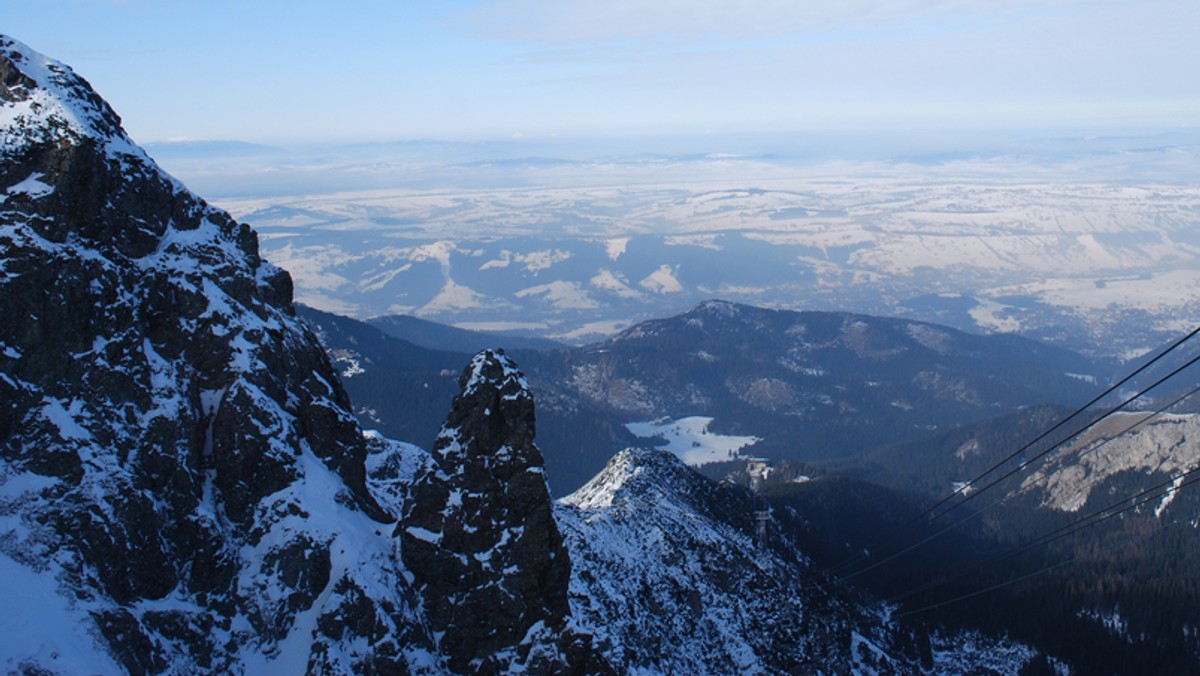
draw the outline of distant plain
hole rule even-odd
[[[672,315],[710,297],[786,309],[833,309],[927,320],[979,332],[1018,332],[1099,357],[1129,358],[1151,348],[1200,320],[1200,134],[1185,131],[1086,137],[1043,133],[822,135],[476,142],[424,141],[285,149],[234,143],[161,143],[149,150],[168,170],[258,231],[266,258],[292,272],[299,302],[352,317],[409,314],[467,328],[516,331],[576,343],[599,339],[645,318]]]

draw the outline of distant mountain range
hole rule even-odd
[[[267,145],[229,140],[200,140],[182,139],[145,144],[145,150],[158,161],[178,161],[191,159],[240,158],[268,155],[278,156],[284,152],[282,149]]]
[[[612,453],[635,441],[627,423],[709,417],[711,435],[742,435],[759,439],[743,453],[779,460],[805,461],[861,455],[888,444],[925,438],[951,428],[1040,403],[1068,404],[1085,400],[1107,376],[1104,366],[1067,351],[1013,336],[979,336],[923,323],[839,313],[773,311],[713,300],[674,318],[644,322],[608,340],[579,348],[541,350],[513,349],[540,398],[541,438],[546,440],[548,469],[555,491],[571,491],[599,471]],[[304,316],[317,327],[338,365],[357,406],[376,412],[363,419],[389,434],[423,443],[437,430],[432,415],[422,433],[391,421],[411,420],[427,390],[444,400],[450,392],[429,375],[452,358],[415,352],[413,346],[387,340],[362,323],[306,309]],[[428,341],[429,324],[387,319],[372,324],[388,324],[393,338],[404,338],[404,326],[413,326],[413,342]],[[503,340],[496,336],[477,336],[475,344],[484,340]]]
[[[391,336],[403,339],[418,346],[436,350],[473,354],[481,350],[499,346],[512,350],[544,350],[566,348],[565,344],[550,340],[510,333],[466,330],[406,315],[385,315],[370,319],[365,322]]]

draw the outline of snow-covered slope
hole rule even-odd
[[[832,601],[802,562],[785,560],[754,535],[755,510],[767,507],[736,486],[714,484],[693,472],[672,454],[656,450],[630,449],[615,456],[603,472],[577,492],[559,501],[558,515],[575,567],[570,588],[573,614],[597,628],[597,644],[620,671],[648,673],[721,673],[786,672],[823,667],[836,671],[848,671],[853,659],[845,642],[854,630],[849,607]]]
[[[576,620],[593,628],[597,648],[623,673],[853,673],[857,674],[974,673],[984,665],[994,673],[1017,673],[1037,652],[1026,646],[969,632],[924,636],[891,620],[886,607],[863,601],[828,583],[795,546],[786,526],[760,497],[732,483],[714,483],[695,472],[669,451],[631,448],[620,453],[587,485],[559,501],[556,514],[572,559],[571,608]]]

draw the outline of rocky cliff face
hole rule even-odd
[[[0,169],[0,410],[0,547],[7,570],[4,596],[16,598],[27,581],[54,590],[54,595],[26,609],[35,641],[5,644],[6,668],[72,669],[62,662],[75,654],[101,670],[135,672],[407,668],[412,663],[438,663],[415,614],[384,525],[390,517],[368,490],[365,468],[369,449],[349,410],[346,397],[319,343],[293,316],[289,276],[259,258],[255,233],[197,198],[160,170],[121,130],[118,116],[71,70],[7,38],[0,41],[2,143]]]
[[[1049,456],[1043,465],[1024,479],[1016,492],[1040,500],[1040,506],[1066,512],[1079,512],[1085,508],[1100,509],[1113,502],[1113,497],[1098,489],[1125,476],[1134,488],[1127,494],[1136,494],[1153,488],[1176,477],[1175,490],[1187,481],[1187,473],[1200,465],[1200,445],[1189,441],[1200,435],[1200,415],[1191,414],[1154,417],[1146,413],[1117,413]],[[1174,501],[1177,492],[1166,493],[1154,510],[1155,517],[1160,517]],[[1092,495],[1100,492],[1100,499],[1089,505]]]

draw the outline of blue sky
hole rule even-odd
[[[137,142],[182,138],[291,143],[434,138],[456,139],[813,131],[818,130],[1048,128],[1081,132],[1194,128],[1200,121],[1200,4],[1192,0],[740,0],[478,0],[317,2],[306,0],[0,0],[0,31],[75,67],[114,105]]]

